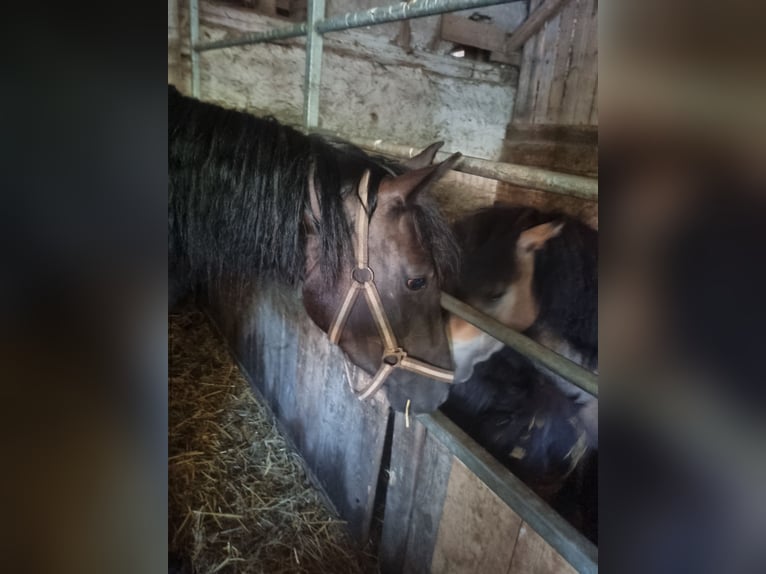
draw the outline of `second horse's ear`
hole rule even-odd
[[[524,253],[531,253],[539,250],[543,248],[547,241],[559,235],[564,227],[564,222],[560,221],[552,221],[532,227],[522,232],[519,237],[516,245],[518,250]]]
[[[455,153],[448,158],[443,162],[426,167],[407,172],[401,175],[394,177],[385,177],[381,182],[379,189],[379,196],[381,199],[387,197],[396,197],[406,201],[412,201],[416,198],[418,194],[427,189],[451,169],[462,156],[460,153]]]
[[[444,141],[439,141],[430,145],[423,151],[402,163],[403,166],[409,170],[414,170],[423,168],[431,165],[438,150],[444,145]]]

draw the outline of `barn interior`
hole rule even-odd
[[[350,362],[305,315],[298,294],[264,282],[244,302],[216,292],[170,313],[169,328],[169,539],[171,566],[180,572],[418,572],[549,573],[598,571],[598,547],[441,413],[417,418],[391,412],[383,396],[361,404],[349,391],[370,377]],[[368,151],[399,159],[409,157],[436,141],[445,141],[437,160],[459,151],[466,157],[435,186],[434,195],[450,223],[492,205],[511,205],[560,212],[598,230],[598,0],[537,0],[502,2],[456,2],[443,13],[325,33],[318,57],[322,69],[313,113],[307,96],[307,40],[304,35],[253,43],[254,35],[348,14],[363,14],[385,4],[375,0],[332,0],[312,3],[305,0],[168,0],[168,83],[201,100],[279,120],[300,129],[342,137]],[[417,7],[429,0],[416,0],[399,5]]]

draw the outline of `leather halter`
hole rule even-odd
[[[333,322],[328,333],[331,341],[337,344],[349,315],[360,292],[363,291],[370,311],[380,334],[384,348],[381,365],[368,387],[361,391],[353,390],[360,400],[368,398],[380,388],[394,369],[400,368],[446,383],[452,383],[454,378],[453,371],[440,368],[423,361],[410,357],[399,345],[387,317],[377,288],[375,284],[373,271],[368,264],[368,238],[369,226],[368,203],[368,189],[370,172],[366,169],[358,186],[358,194],[361,201],[355,229],[355,248],[356,266],[351,273],[353,281]]]

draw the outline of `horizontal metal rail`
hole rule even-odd
[[[559,375],[571,382],[594,397],[598,397],[598,381],[597,376],[566,358],[552,351],[535,341],[511,329],[492,318],[476,310],[447,293],[441,293],[441,305],[444,309],[468,322],[542,366]]]
[[[403,2],[383,7],[377,7],[362,11],[335,16],[318,22],[316,29],[321,34],[330,32],[411,19],[436,15],[462,10],[509,3],[517,0],[415,0],[410,2]]]
[[[194,50],[198,52],[261,43],[269,42],[297,37],[305,36],[308,28],[306,22],[302,22],[294,25],[263,32],[251,33],[246,34],[227,39],[194,45]]]
[[[433,413],[418,415],[416,419],[424,425],[428,432],[455,456],[493,492],[516,513],[568,562],[580,573],[587,574],[598,572],[598,551],[595,545],[586,538],[551,508],[525,484],[472,439],[461,429],[441,412],[437,411]]]
[[[362,11],[343,14],[318,21],[314,30],[320,34],[386,23],[442,14],[462,10],[515,2],[520,0],[416,0],[382,7],[377,7]],[[310,30],[305,22],[299,24],[265,32],[246,34],[223,40],[200,44],[193,44],[193,51],[198,52],[267,42],[303,36]]]
[[[463,156],[455,165],[453,169],[461,172],[497,180],[515,185],[563,195],[572,196],[593,201],[598,200],[598,180],[592,178],[560,173],[535,167],[491,161],[467,156]],[[421,151],[411,147],[384,142],[378,139],[352,138],[349,140],[361,147],[387,155],[409,158]],[[446,152],[437,152],[436,160],[444,160],[452,154]]]

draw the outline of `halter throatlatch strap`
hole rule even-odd
[[[411,357],[399,346],[386,314],[378,291],[374,281],[374,274],[368,263],[368,243],[369,221],[368,191],[370,172],[366,169],[358,186],[358,194],[360,201],[360,207],[355,226],[355,250],[356,266],[352,272],[353,281],[328,332],[331,341],[337,344],[352,309],[360,292],[363,291],[369,308],[383,342],[384,349],[381,366],[366,389],[359,391],[354,390],[360,400],[368,398],[380,388],[394,369],[400,368],[446,383],[452,383],[454,379],[453,372]]]

